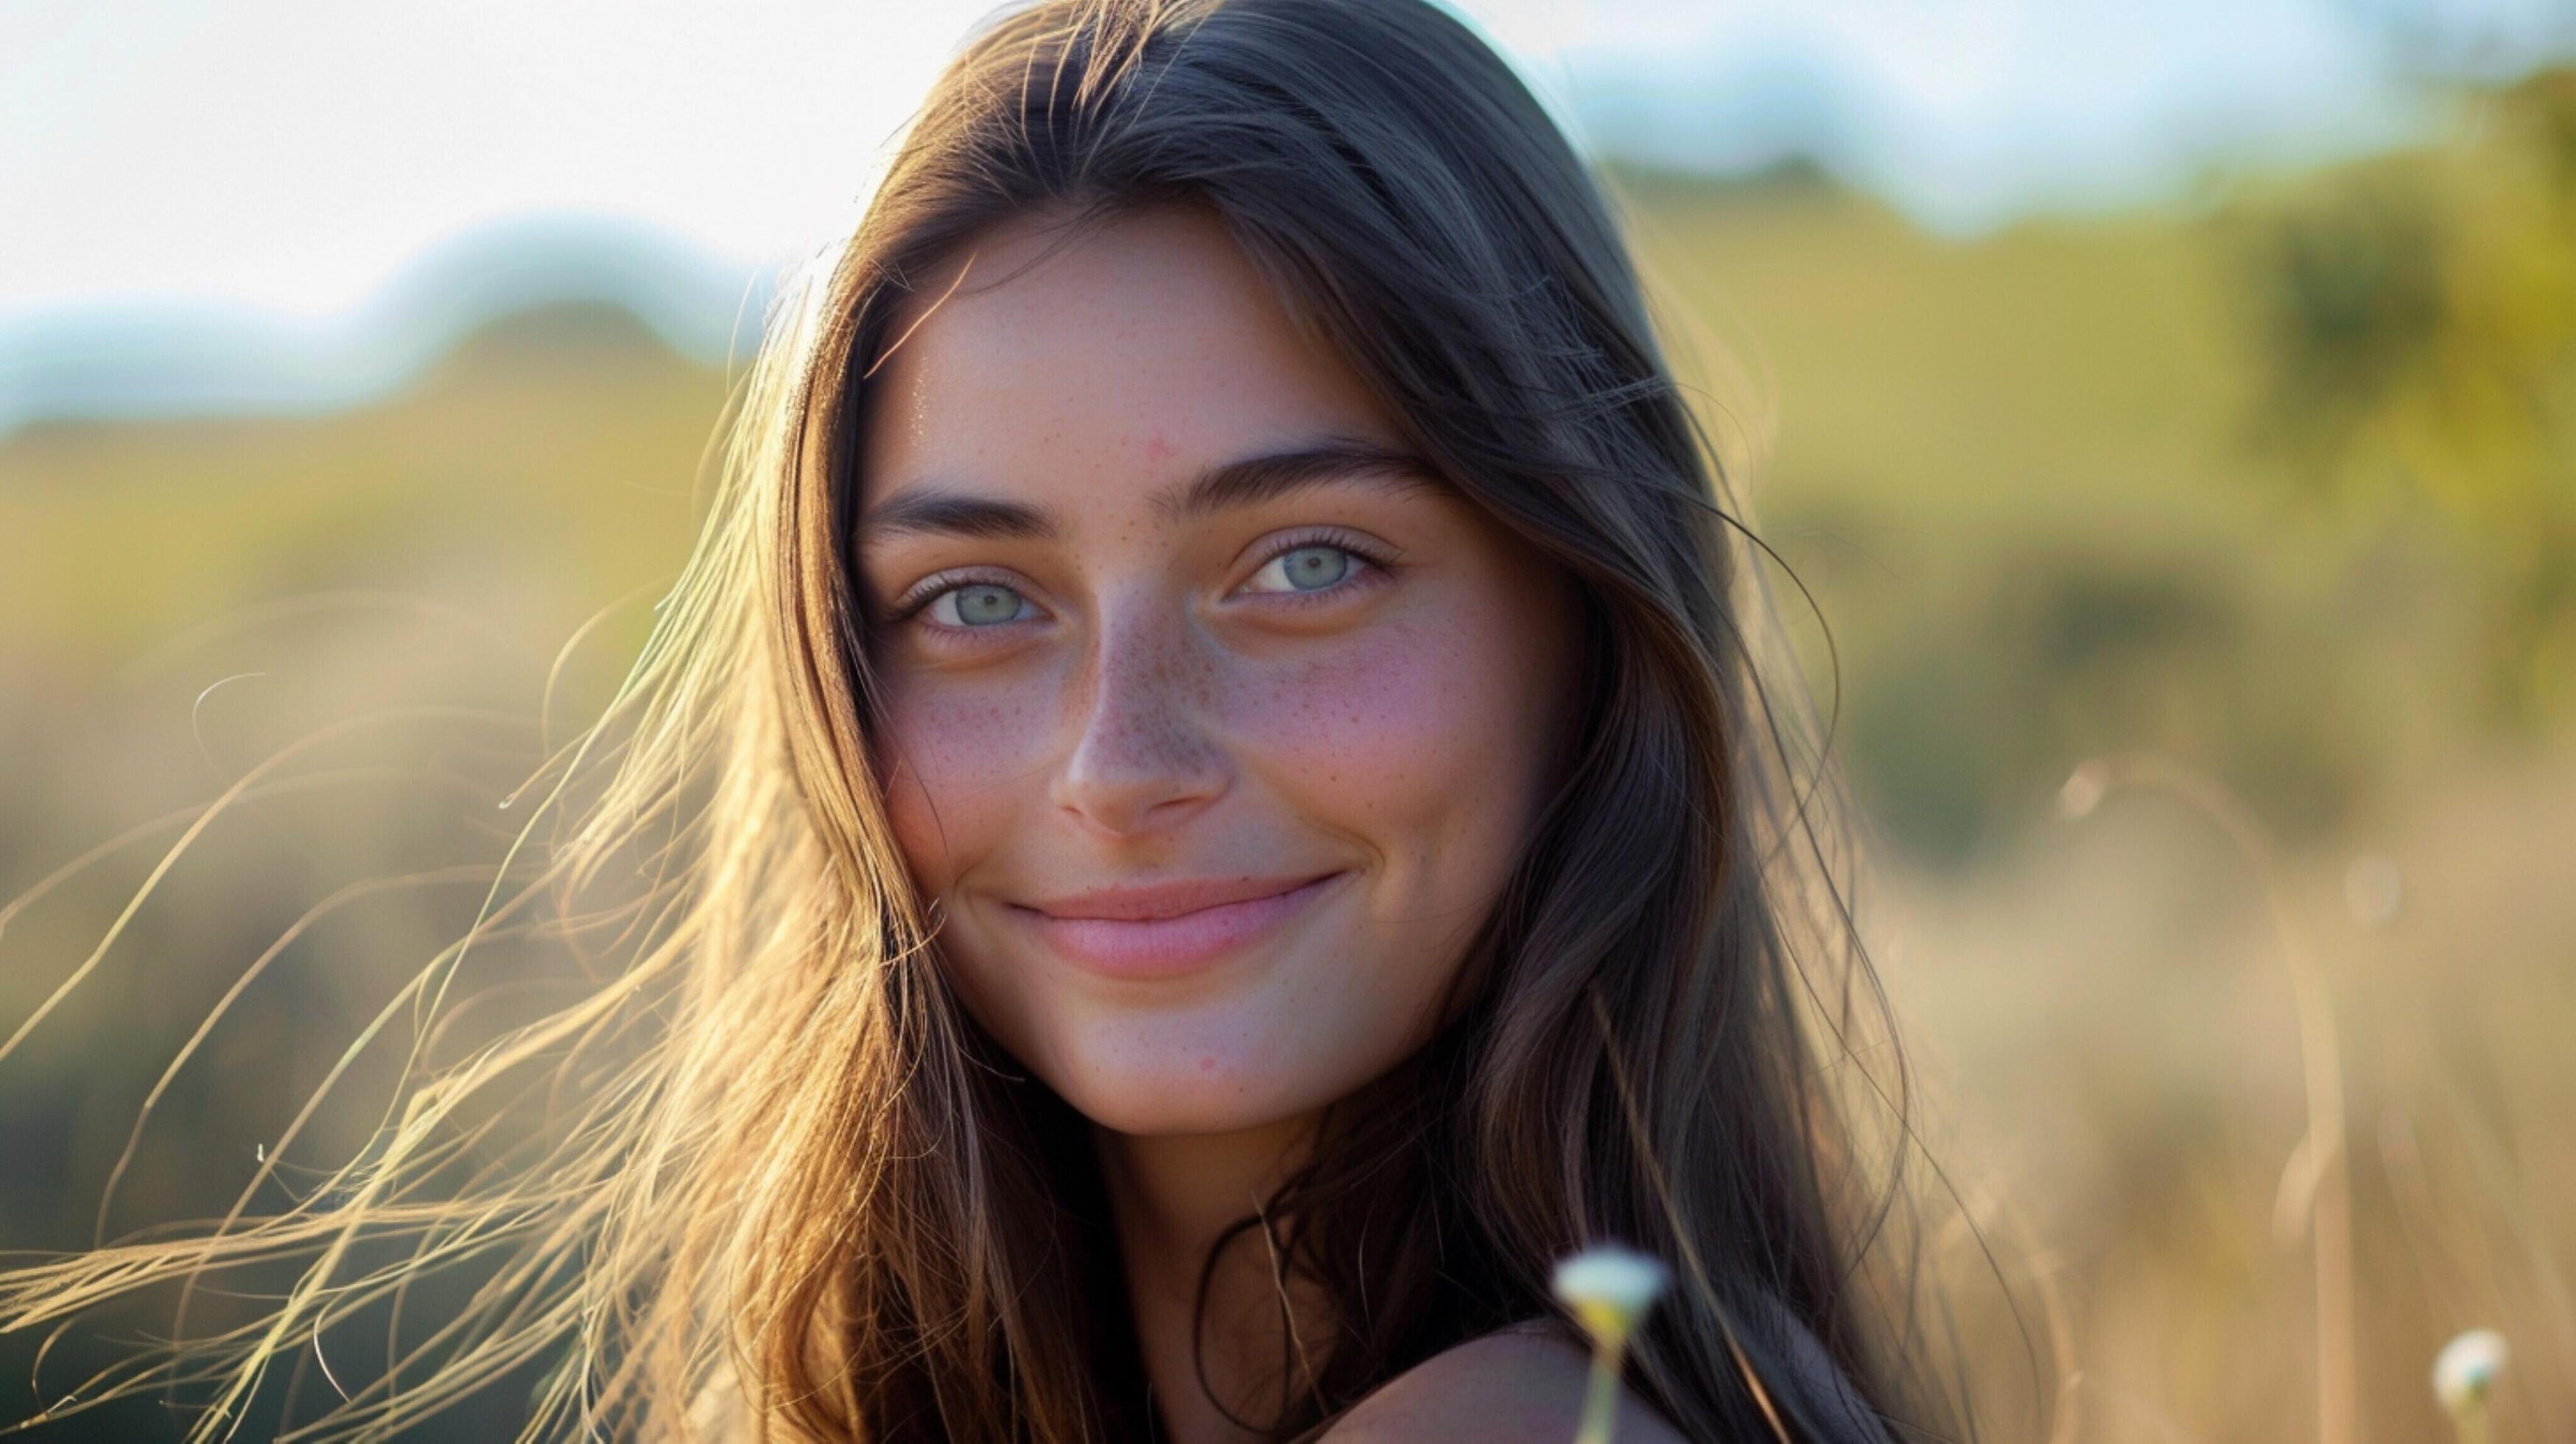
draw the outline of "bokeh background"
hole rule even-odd
[[[2576,1439],[2576,245],[2576,14],[2552,0],[2174,0],[2167,2],[1467,3],[1614,179],[1689,380],[1787,573],[1774,578],[1872,847],[1868,923],[1931,1096],[1920,1123],[1974,1224],[1940,1240],[1969,1276],[1989,1249],[2024,1308],[1962,1308],[1996,1437],[2137,1441],[2318,1438],[2320,1349],[2350,1331],[2357,1439],[2447,1438],[2426,1377],[2437,1348],[2472,1325],[2509,1338],[2495,1437]],[[304,1172],[366,1144],[413,1033],[401,986],[473,917],[524,778],[613,686],[685,552],[709,450],[776,273],[852,215],[896,127],[980,4],[647,6],[44,1],[0,9],[0,1043],[0,1249],[59,1248],[226,1208],[324,1077],[342,1082],[296,1147]],[[0,1337],[0,1422],[25,1418],[168,1320],[139,1315],[69,1336],[33,1381],[31,1336]],[[455,996],[503,1017],[551,984],[496,942]],[[41,1439],[175,1437],[174,1414],[147,1402],[38,1427]],[[502,1398],[417,1437],[493,1438],[511,1416]],[[385,1367],[353,1341],[329,1382],[352,1389]]]

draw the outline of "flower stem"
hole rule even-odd
[[[1576,1438],[1576,1444],[1610,1444],[1621,1384],[1617,1353],[1609,1350],[1595,1349],[1584,1408]]]

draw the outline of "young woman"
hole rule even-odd
[[[657,885],[624,904],[628,952],[595,996],[441,1076],[313,1208],[51,1263],[0,1278],[0,1322],[40,1323],[120,1288],[285,1257],[310,1258],[275,1313],[172,1366],[215,1365],[214,1438],[343,1314],[435,1267],[508,1244],[454,1324],[398,1374],[333,1402],[319,1430],[387,1434],[520,1368],[548,1365],[527,1436],[989,1441],[1570,1439],[1587,1361],[1548,1286],[1556,1259],[1601,1239],[1657,1254],[1676,1278],[1630,1351],[1621,1438],[1867,1440],[1954,1429],[1921,1374],[1889,1125],[1877,1051],[1859,1037],[1873,996],[1817,833],[1817,765],[1757,644],[1771,626],[1752,552],[1654,337],[1629,256],[1588,171],[1508,67],[1463,24],[1422,0],[1044,0],[988,21],[936,84],[853,235],[774,311],[704,536],[633,678],[551,800],[585,805],[544,872],[570,893],[608,886],[641,847]],[[563,1085],[521,1166],[423,1202],[420,1188],[532,1073]],[[392,1266],[357,1263],[386,1234],[415,1242]]]

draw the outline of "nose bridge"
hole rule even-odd
[[[1127,832],[1173,820],[1182,804],[1205,803],[1224,789],[1223,751],[1207,726],[1215,664],[1183,609],[1148,592],[1103,601],[1084,667],[1089,686],[1076,688],[1070,711],[1072,744],[1055,781],[1056,800],[1110,831]]]

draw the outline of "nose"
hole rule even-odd
[[[1084,671],[1087,686],[1077,686],[1067,706],[1073,741],[1051,783],[1051,800],[1103,834],[1128,838],[1168,830],[1201,811],[1225,791],[1230,773],[1224,750],[1207,723],[1216,682],[1216,663],[1193,624],[1173,608],[1140,598],[1113,617],[1106,608]]]

